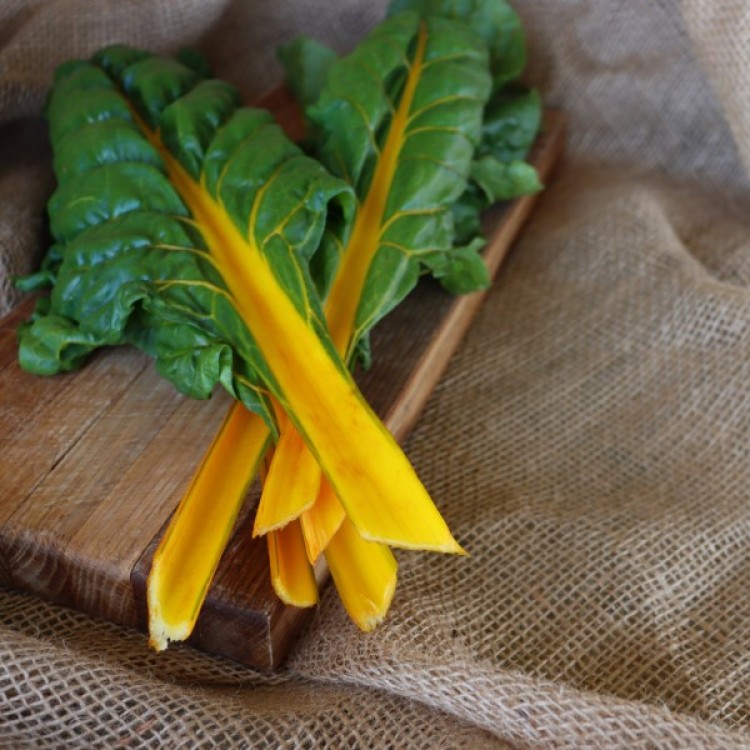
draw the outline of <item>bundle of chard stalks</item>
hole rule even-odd
[[[175,61],[123,46],[103,48],[88,61],[72,61],[60,66],[46,107],[58,186],[48,205],[53,244],[38,272],[20,282],[23,288],[53,287],[20,331],[20,360],[25,370],[46,375],[78,368],[96,347],[129,343],[153,356],[158,372],[191,398],[207,398],[219,383],[236,399],[191,483],[155,555],[148,585],[151,642],[158,649],[189,636],[249,486],[259,471],[265,475],[253,534],[266,535],[273,586],[283,601],[306,608],[318,600],[314,565],[323,554],[346,610],[361,629],[370,630],[384,618],[395,590],[397,566],[391,547],[461,553],[460,548],[399,446],[363,399],[350,373],[355,363],[369,361],[368,333],[414,287],[422,273],[432,274],[453,294],[484,288],[490,281],[480,253],[479,214],[490,203],[539,189],[536,173],[524,160],[541,122],[538,96],[516,83],[526,60],[520,20],[503,0],[396,0],[384,22],[343,59],[313,40],[298,39],[280,51],[289,85],[304,108],[307,136],[301,145],[290,142],[267,111],[242,106],[236,90],[211,76],[197,55],[182,52]]]

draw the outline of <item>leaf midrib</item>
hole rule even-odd
[[[325,307],[327,321],[335,347],[344,360],[348,361],[354,344],[353,337],[357,312],[370,266],[379,247],[385,209],[407,133],[412,106],[424,63],[427,40],[427,30],[425,24],[420,22],[414,58],[410,66],[403,94],[393,117],[388,134],[365,199],[360,205],[347,246],[343,253],[341,265],[332,285]]]

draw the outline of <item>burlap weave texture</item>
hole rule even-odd
[[[405,448],[471,558],[399,553],[400,579],[392,613],[383,627],[365,638],[350,625],[331,589],[285,669],[267,677],[182,648],[153,656],[141,636],[14,592],[0,591],[0,746],[9,748],[112,747],[736,748],[750,746],[750,243],[750,9],[744,1],[516,0],[531,44],[528,79],[570,116],[570,140],[564,163]],[[31,265],[42,249],[43,203],[53,184],[38,117],[52,68],[60,60],[120,39],[168,52],[188,43],[202,49],[217,71],[251,97],[279,81],[272,51],[279,42],[303,31],[346,51],[381,17],[384,3],[236,2],[23,2],[0,3],[0,294],[5,308],[12,302],[8,278]]]

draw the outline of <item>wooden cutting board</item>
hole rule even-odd
[[[0,584],[30,592],[114,622],[147,630],[145,584],[153,552],[169,519],[230,403],[223,390],[206,402],[184,398],[156,374],[148,357],[126,346],[96,353],[81,371],[48,378],[32,376],[20,370],[16,357],[15,327],[30,314],[33,300],[25,301],[0,323]],[[483,293],[453,299],[428,280],[372,333],[374,367],[357,378],[367,399],[399,440],[405,439],[482,301]],[[258,488],[249,494],[190,642],[197,647],[261,669],[272,669],[280,663],[311,611],[285,606],[275,597],[269,579],[265,540],[253,539],[250,532]],[[536,195],[490,211],[484,220],[490,241],[485,256],[494,276],[534,206]],[[530,158],[546,182],[563,147],[564,118],[558,112],[546,112],[543,131]],[[283,90],[265,99],[292,135],[299,135],[300,117]]]

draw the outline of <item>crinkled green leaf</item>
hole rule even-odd
[[[540,129],[542,111],[540,97],[536,91],[524,89],[516,85],[510,85],[495,93],[485,109],[481,140],[470,173],[470,183],[462,196],[452,207],[457,243],[467,243],[480,233],[480,213],[496,201],[509,200],[538,191],[543,187],[534,167],[525,161]]]
[[[278,57],[284,69],[286,82],[298,102],[304,107],[314,104],[325,86],[331,66],[339,58],[335,51],[315,40],[301,35],[289,43],[278,48]]]
[[[482,128],[482,136],[478,156],[491,155],[503,162],[525,160],[541,128],[542,111],[541,100],[537,91],[527,89],[514,85],[505,88],[494,95],[486,108]]]
[[[81,367],[90,353],[103,343],[93,333],[83,330],[68,318],[54,314],[46,314],[30,322],[20,326],[18,332],[21,343],[19,350],[19,361],[23,369],[39,375],[52,375],[77,369]]]
[[[484,193],[488,204],[500,200],[507,200],[521,195],[534,193],[542,188],[537,172],[532,166],[522,161],[503,162],[491,156],[485,156],[473,162],[471,173],[472,179]]]
[[[491,68],[493,79],[493,87],[497,89],[507,82],[516,79],[524,69],[527,57],[525,38],[520,18],[511,6],[504,0],[393,0],[389,7],[389,14],[392,15],[406,11],[415,11],[424,17],[439,16],[460,20],[466,23],[483,39],[489,51]]]
[[[128,126],[128,146],[119,152],[100,131],[89,133],[102,147],[58,166],[61,183],[50,201],[51,230],[62,252],[48,309],[21,330],[21,358],[32,370],[46,374],[78,365],[91,349],[103,344],[132,343],[157,357],[157,369],[186,393],[203,397],[219,382],[273,426],[273,411],[285,412],[349,513],[371,538],[397,541],[404,546],[453,552],[461,550],[399,446],[364,401],[323,322],[323,311],[307,265],[320,253],[330,258],[340,253],[338,232],[348,225],[354,202],[351,188],[289,142],[267,112],[236,107],[236,94],[226,86],[202,77],[200,70],[117,46],[96,54],[91,63],[70,63],[60,72],[48,106],[54,148],[76,131],[120,119]],[[129,126],[136,129],[157,153],[133,147]]]
[[[487,288],[489,284],[487,269],[479,253],[485,244],[484,238],[474,237],[466,245],[456,246],[450,254],[439,253],[433,258],[428,256],[425,261],[434,277],[438,279],[445,288],[453,294],[459,295]]]
[[[316,129],[316,154],[331,172],[351,183],[358,199],[358,211],[329,300],[332,314],[342,307],[340,286],[357,299],[355,320],[331,325],[335,340],[337,328],[349,330],[351,346],[410,292],[424,268],[448,267],[449,261],[439,257],[453,253],[453,224],[450,206],[465,190],[472,159],[480,140],[482,112],[491,90],[485,47],[481,39],[463,23],[441,18],[420,19],[416,13],[403,13],[384,21],[351,55],[332,64],[319,100],[306,112]],[[353,283],[347,263],[351,253],[368,259],[365,278]],[[474,279],[479,287],[487,284],[486,270],[482,280]],[[328,271],[337,267],[330,261]],[[329,278],[319,285],[328,286]]]
[[[459,245],[468,243],[474,238],[481,235],[481,213],[487,206],[486,197],[476,183],[470,182],[461,197],[451,206],[454,228],[454,242]]]
[[[270,423],[273,417],[266,395],[277,386],[250,330],[239,314],[193,215],[169,175],[164,159],[166,154],[208,192],[242,235],[256,243],[288,297],[330,350],[317,297],[307,267],[314,254],[332,240],[326,225],[330,213],[346,214],[348,188],[288,141],[266,111],[239,108],[239,96],[229,85],[202,77],[200,65],[188,66],[125,47],[111,47],[96,54],[90,62],[74,61],[59,67],[47,107],[58,186],[49,203],[50,225],[55,242],[41,272],[26,281],[27,286],[54,281],[48,311],[21,329],[20,359],[25,368],[43,375],[78,367],[94,347],[132,342],[155,357],[158,370],[186,394],[205,398],[219,382]],[[257,201],[260,208],[252,225],[248,222]]]

